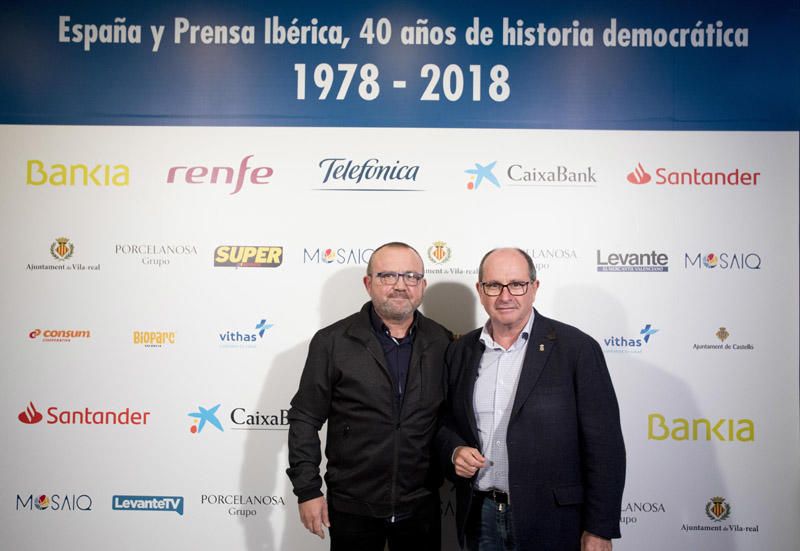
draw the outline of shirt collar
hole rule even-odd
[[[491,318],[483,326],[479,339],[487,348],[496,349],[502,347],[494,341],[490,331],[491,325]],[[535,310],[532,309],[529,319],[517,339],[507,350],[512,350],[519,344],[521,338],[525,343],[528,340],[531,332],[535,316]]]

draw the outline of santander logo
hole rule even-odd
[[[650,182],[652,178],[650,174],[645,170],[641,163],[638,163],[635,169],[627,175],[627,179],[630,183],[635,184],[646,184]]]
[[[18,415],[18,419],[23,423],[28,424],[35,424],[40,422],[43,418],[42,414],[38,411],[36,409],[33,403],[29,401],[29,404],[24,411],[23,411]]]

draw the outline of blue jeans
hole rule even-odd
[[[474,496],[471,512],[466,531],[466,546],[468,551],[512,551],[516,549],[513,534],[513,529],[511,513],[511,505],[501,505],[496,503],[491,499],[483,497]]]

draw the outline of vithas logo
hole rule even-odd
[[[646,184],[650,182],[652,178],[650,174],[646,171],[641,163],[638,163],[635,169],[627,175],[627,179],[630,183],[635,184]]]
[[[37,410],[34,405],[31,401],[24,411],[23,411],[18,415],[18,419],[25,424],[35,424],[40,422],[43,418],[42,414]]]

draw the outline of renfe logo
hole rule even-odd
[[[181,496],[144,496],[122,495],[114,495],[112,499],[112,509],[122,511],[148,511],[177,512],[179,515],[183,515],[184,507],[184,498]]]
[[[189,184],[216,184],[220,183],[231,184],[235,181],[234,188],[230,195],[236,194],[241,190],[246,178],[252,184],[256,185],[269,184],[269,179],[274,173],[272,167],[262,166],[252,168],[248,166],[248,162],[253,156],[252,154],[244,157],[241,161],[238,169],[226,166],[216,166],[210,167],[202,166],[172,166],[168,172],[167,183],[171,184],[177,181]]]

